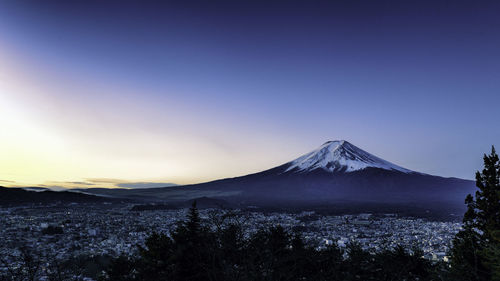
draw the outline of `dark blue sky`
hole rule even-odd
[[[143,171],[155,171],[157,179],[182,182],[199,181],[261,170],[292,159],[331,139],[344,139],[381,157],[411,169],[439,175],[472,178],[475,170],[481,167],[481,156],[493,144],[500,145],[500,2],[476,1],[239,1],[160,2],[118,1],[5,1],[0,4],[0,40],[4,72],[4,84],[28,85],[41,91],[26,94],[4,90],[6,97],[49,127],[62,142],[83,151],[109,151],[108,147],[132,133],[139,138],[106,156],[147,163],[132,179],[152,179],[152,175]],[[122,178],[132,167],[119,166],[110,177]],[[140,149],[153,138],[157,140],[150,151]],[[102,141],[94,143],[97,135]],[[134,149],[138,154],[128,155]],[[90,169],[85,176],[92,177]]]

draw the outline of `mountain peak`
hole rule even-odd
[[[368,168],[378,168],[388,170],[393,170],[408,173],[412,172],[412,171],[396,165],[373,155],[359,148],[344,140],[335,140],[326,142],[318,148],[288,163],[288,167],[285,172],[305,172],[320,169],[330,172],[351,172]]]
[[[347,141],[343,140],[331,140],[333,141],[328,141],[323,144],[322,146],[327,145],[342,145],[347,142],[348,143]]]

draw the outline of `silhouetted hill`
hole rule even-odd
[[[21,188],[12,188],[0,187],[0,205],[5,206],[10,206],[26,204],[39,204],[62,203],[81,203],[104,202],[110,202],[117,201],[117,199],[85,194],[66,191],[52,191],[48,190],[40,191],[28,191]]]

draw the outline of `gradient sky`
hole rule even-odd
[[[211,1],[189,2],[79,1],[1,1],[0,9],[0,185],[9,186],[29,185],[79,187],[145,187],[155,183],[192,183],[256,172],[287,162],[315,148],[328,140],[344,139],[380,157],[410,169],[431,174],[471,179],[482,163],[482,154],[500,143],[500,2],[474,1],[343,1],[239,1]]]

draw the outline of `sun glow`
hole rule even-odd
[[[0,60],[0,186],[90,187],[116,187],[121,183],[173,183],[182,184],[206,181],[245,173],[245,169],[230,163],[248,163],[237,159],[243,156],[233,148],[196,135],[210,134],[222,130],[213,126],[211,131],[188,116],[183,118],[174,104],[148,110],[152,106],[117,98],[117,94],[132,90],[116,87],[86,86],[79,80],[74,85],[59,78],[55,79],[45,73],[35,76],[32,69],[17,69],[8,64],[9,60]],[[89,100],[81,101],[73,96],[88,96]],[[259,162],[255,161],[251,170],[258,171]],[[109,180],[95,182],[96,177]],[[98,92],[113,93],[99,95]]]

